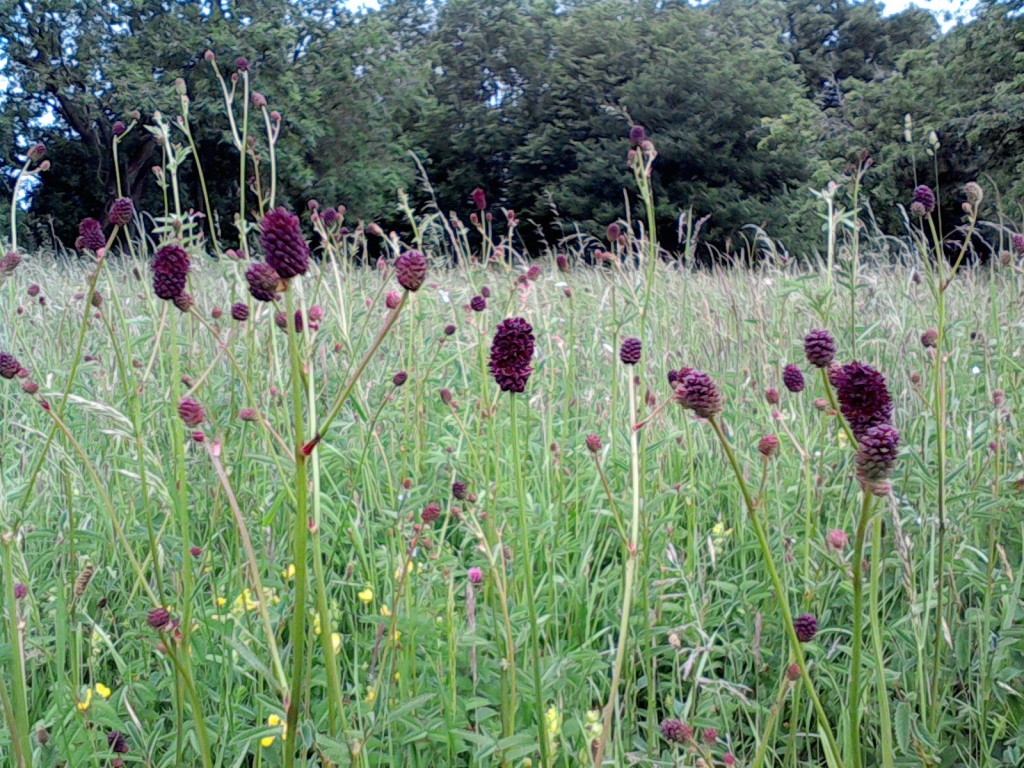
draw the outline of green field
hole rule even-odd
[[[589,766],[597,749],[610,765],[869,766],[1017,766],[1024,763],[1022,589],[1024,273],[1013,265],[961,266],[939,297],[933,262],[911,250],[901,268],[873,263],[883,243],[860,242],[855,273],[844,246],[831,267],[694,270],[668,261],[651,264],[646,240],[626,243],[634,257],[588,267],[574,245],[565,273],[547,253],[534,280],[522,280],[527,265],[471,261],[469,245],[445,245],[436,219],[420,223],[440,239],[422,246],[432,260],[424,286],[389,311],[384,295],[400,290],[391,269],[353,267],[361,241],[352,235],[290,284],[280,303],[306,310],[307,328],[297,336],[274,326],[275,307],[249,299],[240,261],[193,257],[188,290],[196,302],[187,315],[153,295],[147,254],[112,256],[91,272],[88,255],[60,266],[44,254],[24,260],[0,288],[0,350],[14,354],[31,377],[0,380],[0,524],[3,534],[0,763],[39,766],[175,765]],[[814,327],[833,331],[839,362],[862,361],[885,373],[902,441],[889,495],[862,492],[845,424],[827,402],[826,378],[804,359],[803,336]],[[511,315],[527,318],[537,336],[532,375],[522,395],[502,394],[486,367],[495,326]],[[674,402],[666,373],[686,365],[708,372],[725,398],[722,412],[709,423]],[[796,644],[785,617],[808,613],[818,618],[814,639]],[[350,393],[308,459],[294,457],[346,391]],[[206,412],[199,427],[185,427],[177,411],[182,396],[192,396]],[[620,343],[640,336],[643,358],[634,368],[619,362]],[[790,362],[804,370],[805,391],[789,393],[780,376]],[[485,285],[492,293],[482,313],[465,306]],[[234,300],[252,304],[247,323],[230,319]],[[758,440],[777,434],[778,456],[762,457]],[[941,329],[937,353],[919,340],[930,327]],[[440,265],[454,247],[464,259],[457,269]],[[318,330],[307,327],[313,305],[324,310]],[[424,525],[421,511],[434,502],[441,516]],[[731,444],[742,485],[715,430]],[[680,732],[661,727],[674,717],[695,730]],[[781,391],[778,406],[766,402],[766,388]],[[390,319],[390,332],[361,364]]]

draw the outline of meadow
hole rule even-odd
[[[679,254],[663,251],[651,235],[653,143],[634,127],[628,159],[639,218],[616,221],[603,241],[575,236],[530,259],[516,248],[516,218],[475,193],[467,215],[408,211],[408,233],[391,235],[313,202],[299,215],[274,206],[273,120],[264,103],[271,171],[240,206],[238,248],[214,248],[211,223],[182,204],[175,175],[190,155],[162,120],[164,216],[137,213],[125,197],[110,206],[107,225],[83,220],[77,253],[6,256],[0,318],[0,508],[3,602],[0,654],[1,760],[12,766],[571,766],[1018,766],[1024,763],[1022,589],[1024,273],[1014,252],[976,263],[965,246],[944,257],[930,190],[909,190],[905,238],[886,238],[837,205],[839,187],[822,196],[825,248],[797,264],[765,238],[750,250],[759,263],[696,268],[699,226],[691,222]],[[977,184],[963,190],[963,243],[977,230],[1009,234],[1006,221]]]

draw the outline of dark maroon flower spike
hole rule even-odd
[[[812,366],[819,368],[827,368],[834,358],[836,353],[836,346],[835,341],[831,334],[826,329],[813,329],[805,336],[804,343],[805,354],[808,361]]]
[[[271,302],[277,299],[278,295],[277,291],[281,285],[281,278],[274,268],[267,264],[260,262],[254,262],[247,270],[245,274],[250,293],[255,299],[265,302]]]
[[[115,200],[110,209],[108,216],[110,223],[116,226],[126,226],[131,222],[134,215],[134,205],[131,198],[122,197]]]
[[[818,631],[818,623],[816,617],[809,613],[805,613],[798,616],[793,620],[793,624],[796,636],[800,642],[810,642],[816,635]]]
[[[709,375],[699,370],[685,369],[677,373],[677,379],[674,396],[675,400],[686,409],[691,410],[701,418],[710,419],[721,412],[723,403],[721,395],[715,383]]]
[[[79,224],[79,238],[82,248],[96,252],[105,247],[106,241],[103,232],[101,223],[97,220],[93,218],[85,218]]]
[[[396,276],[400,285],[409,292],[416,292],[421,288],[424,282],[427,268],[425,257],[419,251],[411,250],[402,253],[395,261],[395,268]]]
[[[532,326],[523,318],[516,317],[503,320],[498,326],[492,342],[489,367],[492,375],[501,390],[507,392],[523,392],[533,370],[531,362],[534,351],[534,338]]]
[[[855,361],[842,367],[836,377],[836,389],[841,411],[856,439],[860,441],[870,428],[880,424],[892,424],[892,404],[884,375],[872,367]]]
[[[794,393],[798,393],[804,390],[805,384],[803,373],[797,365],[793,364],[788,364],[783,371],[783,382],[788,391]]]
[[[640,339],[633,337],[628,337],[622,343],[620,349],[620,359],[623,364],[632,366],[638,364],[641,358],[642,346]]]
[[[172,301],[183,292],[186,282],[190,267],[189,255],[179,246],[171,244],[161,247],[156,253],[152,261],[153,285],[155,295],[161,299]]]
[[[308,268],[310,251],[307,243],[302,234],[299,217],[281,206],[267,213],[260,224],[260,243],[265,255],[267,264],[271,266],[281,278],[286,280],[305,273]]]

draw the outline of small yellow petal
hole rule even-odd
[[[383,604],[381,608],[381,615],[386,618],[391,617],[391,610],[387,604]]]
[[[366,702],[372,704],[376,699],[377,694],[375,690],[371,688],[372,689],[368,689],[366,697]]]
[[[111,691],[108,687],[101,683],[97,683],[95,686],[95,690],[98,695],[104,699],[108,699],[111,695]]]
[[[373,593],[372,588],[368,587],[361,591],[357,595],[358,599],[365,604],[369,604],[373,599]]]
[[[331,636],[333,652],[336,654],[340,653],[342,639],[340,633],[334,632]]]
[[[281,724],[282,720],[277,714],[270,714],[267,719],[267,724],[272,727],[275,727]]]
[[[218,596],[216,599],[216,603],[217,607],[223,607],[226,603],[227,602],[226,598]]]
[[[289,580],[295,577],[296,570],[295,565],[290,563],[283,572],[284,580]]]
[[[271,746],[274,742],[277,736],[268,736],[261,739],[260,743],[262,747],[266,748]]]
[[[82,712],[84,712],[88,710],[92,701],[93,693],[91,688],[86,690],[86,692],[84,700],[77,703],[77,709]]]

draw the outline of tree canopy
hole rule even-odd
[[[115,176],[111,148],[116,121],[150,123],[154,112],[177,116],[187,93],[190,126],[221,230],[228,230],[242,181],[218,82],[204,54],[211,50],[226,78],[245,57],[251,84],[283,118],[277,153],[280,200],[297,209],[309,198],[346,206],[354,217],[388,226],[398,222],[397,193],[402,189],[417,205],[435,201],[442,212],[467,209],[471,190],[480,186],[494,204],[517,210],[525,237],[550,240],[578,228],[596,235],[624,212],[626,134],[631,123],[644,124],[658,147],[655,181],[662,241],[671,246],[682,211],[708,217],[707,236],[725,243],[749,223],[782,238],[798,238],[808,229],[807,190],[843,173],[851,159],[867,151],[875,161],[864,191],[876,211],[892,211],[916,181],[938,181],[940,188],[988,176],[1010,197],[1024,194],[1024,20],[1019,2],[980,2],[972,20],[943,33],[934,17],[917,8],[886,16],[879,1],[717,0],[698,5],[630,0],[444,0],[387,0],[378,11],[355,12],[333,0],[186,1],[0,0],[0,75],[8,84],[0,100],[1,181],[8,194],[30,144],[45,142],[52,167],[29,191],[28,235],[40,243],[72,242],[81,216],[99,216],[115,195]],[[146,130],[135,130],[120,146],[121,183],[140,209],[158,209],[162,196],[150,167],[160,163],[160,149]],[[182,180],[198,202],[198,174],[186,167]],[[909,145],[904,132],[908,113],[914,127]],[[939,149],[929,156],[931,132],[939,137]]]

